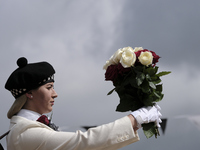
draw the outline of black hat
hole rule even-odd
[[[5,85],[5,88],[10,91],[17,101],[18,98],[23,95],[29,91],[47,83],[48,82],[54,82],[54,80],[53,76],[55,72],[54,68],[48,63],[46,62],[28,63],[27,59],[23,57],[22,57],[17,60],[17,62],[18,68],[11,74],[7,81]],[[22,103],[20,106],[21,107],[22,107]],[[25,101],[22,102],[25,103]],[[19,111],[21,109],[20,107]],[[19,107],[19,103],[18,106]]]

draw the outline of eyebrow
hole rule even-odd
[[[55,85],[52,83],[47,83],[46,86],[50,86],[53,87]]]

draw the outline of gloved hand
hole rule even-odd
[[[159,127],[160,127],[160,124],[158,124],[162,122],[160,118],[163,115],[160,112],[161,108],[156,103],[153,107],[149,106],[150,107],[143,107],[131,113],[134,117],[136,120],[138,124],[137,125],[138,129],[139,128],[143,127],[141,125],[145,123],[155,122],[156,126]]]

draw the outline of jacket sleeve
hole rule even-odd
[[[114,122],[96,127],[97,128],[90,128],[88,131],[84,132],[80,131],[74,132],[57,132],[45,127],[30,127],[23,131],[18,138],[18,146],[20,145],[19,149],[25,149],[34,150],[36,149],[41,150],[39,149],[46,150],[52,149],[61,150],[111,150],[118,149],[125,146],[130,144],[139,140],[138,134],[133,131],[131,123],[129,118],[128,117],[124,117],[120,119],[119,119]]]

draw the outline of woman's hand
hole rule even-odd
[[[143,127],[141,125],[145,123],[155,122],[156,126],[159,127],[160,127],[160,123],[162,122],[160,118],[163,115],[160,112],[161,108],[156,103],[155,105],[151,107],[152,106],[147,107],[143,107],[131,113],[131,114],[135,119],[137,123],[137,127],[139,128]],[[134,125],[135,127],[135,122]]]

